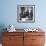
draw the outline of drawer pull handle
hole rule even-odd
[[[8,39],[13,40],[11,38]]]
[[[33,39],[31,40],[35,40],[37,39]]]
[[[11,40],[13,40],[13,38],[8,38]]]

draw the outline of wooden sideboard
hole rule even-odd
[[[44,46],[44,40],[45,42],[44,38],[45,39],[44,35],[45,37],[44,33],[45,34],[44,32],[3,32],[3,40],[2,45],[5,46]]]

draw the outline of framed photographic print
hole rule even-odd
[[[35,22],[35,5],[17,5],[17,22],[21,22],[30,23],[28,22],[32,23]]]

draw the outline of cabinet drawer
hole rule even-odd
[[[23,37],[22,36],[18,36],[10,37],[11,36],[7,37],[5,36],[3,39],[3,46],[23,46]]]
[[[32,42],[32,39],[31,41],[32,37],[28,36],[24,36],[24,46],[31,46]]]
[[[4,32],[3,35],[6,36],[23,36],[23,32]]]
[[[44,42],[44,36],[32,36],[32,43],[35,44],[43,44]]]
[[[44,32],[26,32],[25,31],[24,36],[32,36],[30,35],[35,36],[42,36],[40,35],[44,36]]]
[[[23,36],[4,36],[3,39],[3,43],[10,43],[19,42],[17,41],[21,42],[23,40]]]
[[[17,43],[12,44],[8,43],[9,44],[4,44],[1,46],[23,46],[23,44],[21,43],[17,44],[19,43],[15,44]]]
[[[44,44],[32,44],[32,46],[44,46]]]

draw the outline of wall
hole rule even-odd
[[[41,27],[46,28],[46,20],[45,22],[46,18],[46,8],[45,3],[46,5],[46,0],[1,0],[1,8],[0,21],[0,26],[2,24],[6,26],[10,24],[12,24],[17,28],[26,28],[33,27],[33,28],[37,27]],[[22,4],[29,5],[35,5],[35,23],[18,23],[17,20],[17,5],[24,5]]]

